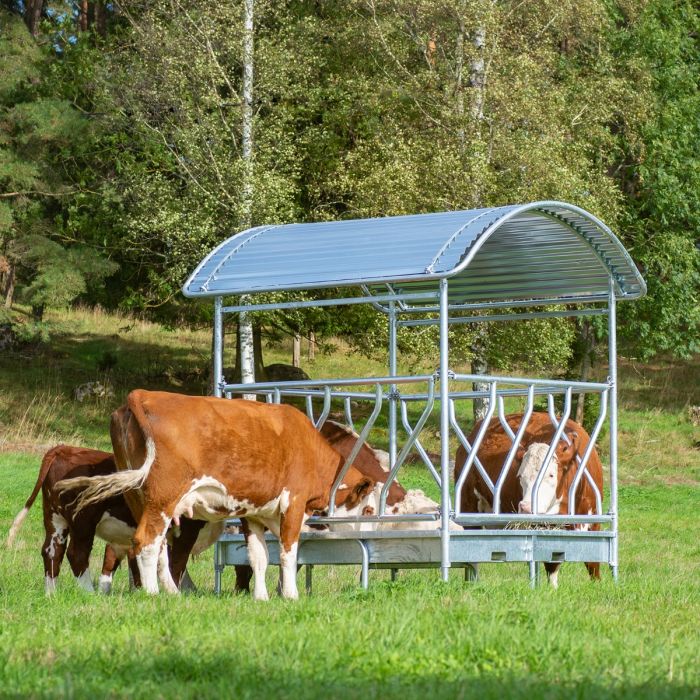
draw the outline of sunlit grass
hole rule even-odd
[[[626,487],[621,492],[621,583],[614,585],[606,569],[599,585],[589,582],[583,565],[564,564],[558,590],[529,588],[526,566],[513,564],[482,565],[480,582],[467,585],[458,570],[445,585],[435,570],[402,571],[394,584],[385,571],[371,571],[369,593],[359,589],[358,567],[315,567],[314,595],[293,603],[275,599],[266,604],[230,595],[234,570],[224,571],[224,596],[214,597],[212,551],[207,551],[190,569],[201,591],[192,597],[154,597],[128,592],[125,571],[118,572],[112,597],[85,594],[76,587],[66,563],[56,596],[44,598],[39,548],[43,537],[39,505],[34,508],[12,552],[0,547],[0,696],[43,697],[195,698],[223,696],[241,698],[419,698],[423,696],[481,698],[696,698],[700,684],[700,637],[696,629],[700,608],[700,550],[697,543],[697,488],[677,487]],[[0,475],[4,485],[0,506],[0,540],[5,538],[11,520],[33,487],[39,456],[0,454]],[[97,575],[102,544],[95,547],[92,570]],[[277,571],[269,572],[268,587],[273,590]]]

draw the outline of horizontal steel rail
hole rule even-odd
[[[221,312],[224,313],[251,312],[273,310],[278,310],[335,306],[371,303],[376,304],[381,302],[434,299],[438,298],[438,292],[425,291],[402,294],[373,295],[332,299],[311,300],[292,302],[275,302],[256,304],[222,306]]]
[[[424,514],[409,514],[395,515],[391,514],[368,516],[323,516],[317,515],[311,516],[304,522],[307,524],[331,524],[335,523],[350,524],[377,523],[406,522],[432,522],[440,520],[441,516],[439,512]]]
[[[604,514],[596,515],[524,515],[513,513],[502,514],[481,513],[477,514],[457,514],[452,517],[453,522],[462,525],[473,525],[480,524],[484,525],[505,523],[542,524],[560,525],[593,524],[603,524],[612,522],[613,516]]]
[[[460,317],[452,317],[448,320],[449,325],[459,325],[473,323],[502,321],[525,320],[551,318],[563,318],[584,316],[607,315],[608,309],[586,309],[540,312],[530,312],[511,314],[480,315]],[[440,319],[436,318],[432,319],[401,320],[397,321],[397,325],[401,327],[412,327],[431,326],[438,325]]]
[[[433,375],[417,375],[413,376],[351,378],[318,380],[298,380],[286,382],[258,382],[247,384],[224,384],[224,390],[234,393],[240,393],[239,390],[253,391],[278,389],[282,386],[285,392],[289,389],[301,389],[343,386],[370,386],[378,384],[400,384],[424,382],[428,382],[433,379]]]
[[[602,295],[594,295],[570,297],[508,301],[500,301],[477,303],[453,304],[448,304],[448,311],[478,311],[491,309],[533,307],[559,305],[599,303],[607,303],[608,299],[608,294]],[[427,307],[410,306],[401,309],[403,313],[439,313],[439,306]]]
[[[471,382],[489,383],[494,381],[503,384],[522,384],[547,387],[559,387],[565,389],[571,388],[577,391],[588,389],[602,391],[610,388],[610,384],[606,383],[582,382],[559,380],[531,379],[532,378],[500,376],[484,375],[476,375],[456,373],[450,378],[456,380],[461,380]]]

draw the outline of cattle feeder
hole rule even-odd
[[[299,564],[352,564],[362,565],[362,585],[367,586],[369,568],[439,567],[445,581],[451,567],[462,567],[472,576],[476,562],[527,561],[533,586],[541,563],[550,568],[563,561],[585,561],[590,568],[607,562],[616,580],[618,567],[616,303],[645,295],[645,282],[619,240],[601,220],[575,205],[553,201],[540,202],[463,211],[315,223],[258,226],[231,236],[206,256],[182,288],[185,296],[214,298],[214,383],[216,396],[256,395],[269,402],[302,401],[313,424],[320,430],[333,410],[354,430],[358,404],[364,416],[357,440],[334,484],[329,515],[312,519],[329,527],[302,535]],[[223,327],[225,315],[367,303],[388,318],[388,364],[386,376],[279,382],[229,383],[223,375]],[[457,373],[451,367],[448,328],[462,324],[597,315],[608,316],[609,376],[603,383]],[[334,494],[365,442],[382,412],[388,424],[388,470],[375,515],[341,519],[333,510]],[[440,491],[440,506],[437,512],[393,514],[386,507],[388,490],[410,453],[421,462]],[[430,375],[398,375],[397,331],[400,327],[439,326],[439,364]],[[533,421],[545,422],[541,462],[535,462],[530,501],[517,503],[511,492],[517,464],[524,465],[533,440],[527,431]],[[598,395],[600,412],[587,441],[569,426],[573,394]],[[216,587],[219,591],[223,566],[248,562],[242,535],[226,535],[216,544]],[[432,416],[439,421],[439,464],[434,463],[420,437]],[[473,400],[484,400],[488,417],[468,435],[464,425]],[[595,446],[602,429],[607,423],[609,439],[605,485]],[[567,452],[574,455],[573,467],[565,473],[547,473],[551,457]],[[495,471],[485,446],[495,431],[506,444]],[[553,478],[559,499],[551,508],[539,504]],[[279,562],[276,540],[268,539],[271,563]],[[454,449],[459,459],[457,479],[453,480]],[[507,415],[506,407],[517,407],[522,416]]]

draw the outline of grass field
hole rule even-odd
[[[406,571],[392,584],[386,572],[372,572],[369,592],[359,589],[357,567],[316,570],[313,596],[291,603],[278,600],[256,604],[248,597],[214,596],[211,551],[192,564],[191,573],[201,592],[193,596],[152,598],[128,592],[125,572],[118,572],[112,597],[89,596],[76,588],[66,562],[56,596],[44,598],[40,548],[42,536],[40,505],[36,504],[12,552],[0,545],[0,697],[117,698],[426,698],[700,698],[700,453],[694,445],[700,435],[687,418],[687,406],[700,403],[698,363],[665,362],[650,367],[621,362],[620,583],[614,586],[606,569],[600,584],[589,583],[583,565],[563,565],[559,589],[529,589],[525,565],[482,565],[480,582],[466,584],[456,570],[446,585],[435,571]],[[86,311],[58,317],[55,341],[41,352],[0,357],[0,543],[35,482],[42,449],[59,439],[108,448],[106,416],[135,385],[202,392],[210,339],[208,333],[169,332],[150,324]],[[384,373],[381,365],[346,356],[340,351],[306,368],[313,377]],[[109,373],[116,397],[80,405],[71,399],[72,386],[102,376],[107,352],[118,358]],[[407,486],[427,485],[415,466],[402,476]],[[288,351],[269,351],[267,362],[288,361]],[[102,545],[95,547],[93,573],[98,569]],[[233,572],[227,569],[223,588],[231,588]],[[277,572],[270,572],[269,589]]]

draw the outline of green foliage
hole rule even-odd
[[[631,192],[625,224],[625,237],[634,257],[641,265],[647,281],[649,293],[644,299],[622,309],[624,336],[632,350],[642,357],[648,357],[659,351],[669,351],[681,357],[688,357],[700,348],[700,252],[695,245],[700,229],[700,157],[697,146],[700,141],[700,94],[697,88],[697,76],[700,69],[700,49],[697,38],[700,27],[700,13],[696,4],[686,1],[656,0],[647,4],[631,26],[620,37],[622,49],[647,68],[650,86],[644,93],[651,106],[651,115],[640,127],[641,152],[628,154],[625,179]]]
[[[253,182],[253,224],[435,211],[543,199],[569,200],[595,213],[618,232],[648,278],[649,295],[639,303],[620,305],[624,350],[646,357],[664,350],[688,357],[700,345],[700,261],[693,243],[700,228],[700,166],[698,162],[698,10],[690,0],[525,2],[348,1],[276,3],[258,0],[255,5],[255,104]],[[149,309],[172,322],[198,315],[201,307],[183,306],[178,290],[188,274],[211,248],[243,225],[241,129],[242,17],[240,4],[156,2],[124,2],[106,37],[75,32],[71,13],[55,13],[45,22],[42,43],[32,40],[18,15],[4,12],[0,57],[8,68],[0,80],[0,185],[9,191],[34,193],[0,200],[1,251],[24,236],[44,236],[67,247],[83,245],[102,252],[121,266],[121,278],[87,288],[88,299],[135,309]],[[535,370],[565,365],[570,328],[564,323],[527,324],[521,329],[490,328],[485,343],[491,364],[501,367],[531,359]],[[385,322],[353,309],[263,315],[259,319],[278,333],[315,331],[318,336],[343,334],[367,353],[379,352],[386,333]],[[401,348],[419,358],[434,338],[429,331],[401,333]],[[473,331],[460,327],[451,339],[460,360],[470,357]],[[20,279],[37,298],[56,286],[48,271],[41,280]],[[518,337],[519,357],[504,339]],[[81,287],[75,275],[65,290]]]
[[[66,100],[61,98],[59,88],[43,74],[57,58],[41,52],[18,16],[2,11],[1,19],[11,27],[11,31],[0,39],[0,61],[7,61],[11,70],[0,87],[0,184],[9,194],[0,203],[0,251],[16,271],[20,297],[37,310],[47,306],[65,306],[80,295],[95,289],[118,268],[93,249],[81,244],[65,247],[55,240],[62,218],[57,200],[66,192],[67,184],[61,173],[66,162],[74,157],[72,145],[81,141],[87,130],[87,120]],[[43,331],[35,332],[26,324],[21,332],[42,337]]]

